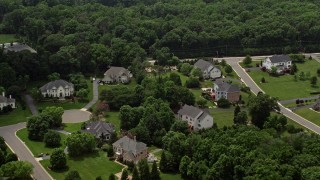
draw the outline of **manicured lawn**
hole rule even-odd
[[[293,112],[308,120],[311,122],[312,122],[317,125],[320,126],[320,113],[314,111],[308,108],[303,108],[296,110]]]
[[[261,62],[261,60],[253,60],[250,64],[246,65],[245,66],[243,62],[241,62],[239,63],[241,67],[247,68],[256,67],[257,62],[259,65]]]
[[[67,163],[69,169],[65,171],[61,172],[55,172],[51,170],[48,169],[48,166],[50,166],[50,161],[48,160],[39,161],[42,165],[49,173],[53,178],[59,180],[63,180],[68,171],[74,170],[78,171],[81,177],[81,179],[86,180],[92,180],[99,176],[101,176],[102,179],[107,180],[109,177],[111,173],[115,174],[121,171],[123,167],[120,165],[114,162],[109,160],[104,152],[100,151],[100,152],[93,153],[89,155],[77,158],[68,158]]]
[[[248,73],[258,85],[268,94],[274,97],[277,97],[282,100],[288,99],[292,99],[313,96],[309,93],[311,92],[320,91],[319,87],[320,83],[318,81],[318,86],[316,87],[311,87],[310,82],[309,80],[301,81],[302,80],[295,81],[293,75],[286,75],[278,77],[274,77],[270,76],[265,72],[259,71],[252,71]],[[316,75],[316,70],[320,65],[320,63],[316,62],[315,60],[311,60],[306,62],[302,64],[297,64],[299,71],[297,72],[297,76],[299,75],[300,71],[306,72],[310,72],[312,76]],[[267,82],[268,83],[260,83],[262,77],[264,77]]]
[[[18,39],[16,39],[14,34],[0,34],[0,41],[1,45],[3,43],[9,43],[14,42]]]
[[[46,107],[51,106],[61,107],[65,110],[76,109],[80,109],[84,107],[87,103],[86,102],[84,103],[76,102],[74,103],[70,101],[63,101],[59,102],[59,101],[55,103],[56,102],[51,101],[49,102],[38,102],[36,105],[38,109],[40,108],[45,109]]]
[[[172,174],[160,173],[160,178],[163,180],[181,180],[182,179],[180,174]]]
[[[68,132],[73,133],[78,131],[82,129],[81,128],[82,122],[80,123],[65,123],[64,126],[64,130]]]
[[[106,122],[112,123],[115,127],[116,131],[116,132],[120,132],[120,123],[119,116],[119,112],[107,112],[106,115]]]
[[[51,154],[54,148],[51,148],[45,147],[45,143],[43,142],[36,141],[32,141],[28,139],[28,132],[26,128],[20,130],[16,133],[19,138],[24,142],[33,154],[35,156],[39,155],[41,153],[47,153]],[[65,148],[64,142],[67,136],[63,134],[59,134],[61,135],[61,148]]]
[[[212,117],[213,115],[214,123],[216,123],[218,127],[219,128],[223,128],[225,126],[231,126],[233,125],[234,107],[230,107],[232,108],[226,109],[215,108],[210,110]]]
[[[0,126],[5,126],[15,124],[22,122],[26,122],[27,121],[27,117],[30,117],[32,115],[29,109],[27,107],[26,110],[22,110],[20,104],[18,104],[18,107],[11,112],[7,114],[1,115],[0,116]]]

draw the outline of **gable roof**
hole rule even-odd
[[[130,73],[130,71],[122,67],[115,67],[113,66],[109,68],[104,74],[104,75],[112,77],[110,76],[119,76],[123,74],[127,75],[128,77]]]
[[[47,92],[45,91],[49,90],[60,87],[60,86],[64,88],[68,88],[73,87],[75,86],[71,83],[61,79],[59,80],[52,81],[42,86],[40,89],[41,92]]]
[[[195,118],[201,113],[202,113],[204,112],[200,109],[193,106],[190,106],[186,104],[178,111],[178,114],[183,115],[187,115],[193,118]]]
[[[129,138],[130,137],[125,136],[121,138],[120,139],[111,145],[116,146],[117,146],[121,148],[125,151],[128,152],[129,155],[133,154],[137,154],[141,152],[142,152],[147,149],[147,145],[145,143],[134,140]],[[132,157],[131,155],[130,157]]]
[[[226,82],[223,81],[223,80],[219,80],[214,83],[218,86],[217,92],[218,91],[222,91],[230,93],[233,92],[240,92],[240,87],[238,85],[234,84],[230,84]]]
[[[272,63],[287,62],[292,61],[291,58],[287,55],[274,55],[270,57],[269,58]]]
[[[105,134],[103,135],[112,134],[115,132],[115,128],[113,124],[104,122],[105,121],[94,121],[90,122],[90,123],[86,125],[86,129],[82,131],[86,132],[96,135],[97,135]]]
[[[8,98],[4,96],[0,95],[0,103],[11,103],[15,102],[15,99],[13,98]]]
[[[203,71],[207,70],[211,65],[213,69],[215,66],[211,63],[202,59],[199,60],[193,65],[198,68],[202,71]]]

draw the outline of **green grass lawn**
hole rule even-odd
[[[230,107],[232,108],[226,109],[215,108],[210,110],[211,113],[210,113],[212,116],[215,124],[216,123],[218,127],[219,128],[223,128],[225,126],[231,126],[233,125],[234,107]]]
[[[0,34],[0,41],[1,45],[3,43],[8,43],[15,42],[17,40],[14,34]]]
[[[242,62],[239,63],[241,67],[247,68],[256,67],[257,62],[259,65],[261,62],[261,60],[253,60],[250,64],[246,65]]]
[[[174,174],[160,173],[160,178],[163,180],[181,180],[182,179],[180,174]]]
[[[107,112],[106,115],[106,122],[112,123],[115,127],[116,131],[116,132],[120,132],[120,123],[119,116],[119,112]]]
[[[311,122],[312,122],[317,125],[320,126],[320,113],[314,111],[308,108],[303,108],[296,110],[293,112],[308,120]]]
[[[0,126],[5,126],[15,124],[22,122],[26,122],[27,121],[27,117],[30,117],[32,115],[29,109],[23,110],[22,109],[19,103],[18,106],[18,107],[11,112],[7,114],[1,115],[0,116]]]
[[[81,126],[83,122],[79,123],[64,123],[64,130],[68,132],[73,133],[78,131],[81,130]]]
[[[18,137],[22,140],[33,154],[35,156],[39,155],[41,153],[47,153],[51,154],[54,148],[51,148],[45,147],[45,143],[44,142],[34,141],[28,139],[28,132],[26,128],[20,130],[16,133]],[[65,148],[64,142],[67,136],[63,134],[59,134],[61,135],[61,148]]]
[[[318,86],[316,87],[311,87],[310,82],[309,80],[301,81],[302,80],[295,81],[293,75],[286,75],[278,77],[274,77],[270,76],[265,72],[259,71],[253,71],[249,72],[249,74],[258,85],[268,94],[274,97],[278,97],[280,100],[300,98],[304,97],[308,97],[312,96],[309,92],[320,91],[319,87],[320,83],[318,81]],[[320,65],[317,61],[313,60],[308,60],[308,61],[302,64],[297,64],[299,71],[297,72],[297,76],[299,75],[300,71],[306,72],[310,72],[312,76],[316,75],[316,70]],[[262,77],[264,77],[267,82],[268,83],[260,83]]]
[[[76,109],[80,109],[84,107],[87,103],[88,102],[83,103],[77,102],[74,103],[70,101],[63,101],[59,102],[59,101],[55,103],[56,102],[51,101],[49,102],[37,102],[36,105],[38,109],[40,108],[45,109],[47,107],[52,106],[61,107],[65,110]]]
[[[81,179],[86,180],[93,180],[100,175],[103,179],[107,180],[109,177],[111,173],[115,174],[121,171],[123,167],[120,165],[114,162],[110,161],[104,152],[100,151],[99,152],[93,153],[89,155],[77,158],[68,158],[67,163],[69,169],[65,171],[61,172],[56,172],[49,169],[48,170],[48,166],[50,166],[50,161],[48,160],[39,161],[42,165],[49,173],[53,178],[59,180],[63,180],[68,172],[69,171],[74,170],[78,171],[81,177]]]

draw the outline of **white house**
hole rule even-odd
[[[219,79],[215,81],[213,89],[214,89],[215,97],[215,101],[217,101],[223,97],[229,101],[230,102],[235,103],[233,102],[238,102],[240,99],[240,89],[239,85],[227,83],[223,79]]]
[[[46,84],[40,88],[40,90],[43,96],[46,97],[57,97],[62,98],[70,96],[74,94],[74,85],[71,83],[61,79],[59,80],[52,81]]]
[[[213,117],[211,116],[206,112],[200,109],[193,106],[185,105],[178,111],[178,117],[180,120],[187,121],[190,129],[196,131],[202,129],[207,129],[212,127],[213,125]]]
[[[207,61],[201,59],[197,61],[194,65],[195,67],[200,69],[203,73],[203,77],[206,79],[210,79],[209,78],[213,79],[221,77],[221,70],[213,65],[213,64]]]
[[[10,96],[12,95],[9,95],[9,98],[5,97],[5,93],[3,92],[1,96],[0,94],[0,111],[1,109],[2,111],[3,107],[10,106],[13,108],[16,108],[15,103],[15,99]]]
[[[114,82],[121,83],[127,83],[129,82],[132,75],[129,70],[122,67],[110,67],[104,74],[104,76],[103,81],[107,83],[116,83]]]
[[[287,55],[274,55],[270,57],[267,57],[264,61],[262,65],[264,67],[268,70],[271,70],[271,67],[276,67],[278,72],[282,71],[283,70],[291,68],[292,62],[291,58]]]

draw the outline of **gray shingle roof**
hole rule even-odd
[[[207,68],[211,66],[214,67],[213,64],[207,61],[201,59],[197,61],[194,65],[196,67],[200,69],[202,70],[200,71],[205,71]]]
[[[218,91],[224,91],[229,93],[234,92],[238,92],[240,91],[240,87],[238,85],[234,84],[230,84],[226,82],[222,81],[224,80],[218,80],[220,81],[216,81],[215,83],[218,87]]]
[[[13,98],[8,98],[4,96],[0,95],[0,103],[11,103],[15,102],[15,99]]]
[[[86,129],[82,131],[87,132],[96,135],[102,135],[100,134],[108,135],[108,134],[110,135],[114,133],[115,132],[115,128],[113,124],[104,122],[105,121],[93,121],[86,125]]]
[[[292,61],[290,57],[287,55],[274,55],[270,57],[269,58],[272,63],[286,62],[291,61]]]
[[[183,115],[187,115],[193,118],[196,118],[199,114],[203,112],[202,110],[193,106],[190,106],[186,104],[178,111],[178,114]]]
[[[113,146],[118,146],[130,154],[130,153],[137,154],[142,152],[147,149],[147,145],[145,143],[133,140],[126,136],[124,136],[114,143],[113,142]]]
[[[61,85],[64,88],[69,87],[67,88],[73,87],[75,86],[71,83],[64,80],[60,80],[62,79],[58,80],[52,81],[46,84],[40,88],[41,93],[42,92],[46,92],[47,90],[51,90],[51,89],[60,87]]]
[[[122,67],[111,67],[103,74],[111,77],[117,76],[121,76],[119,75],[126,74],[128,77],[130,73],[130,71]]]

